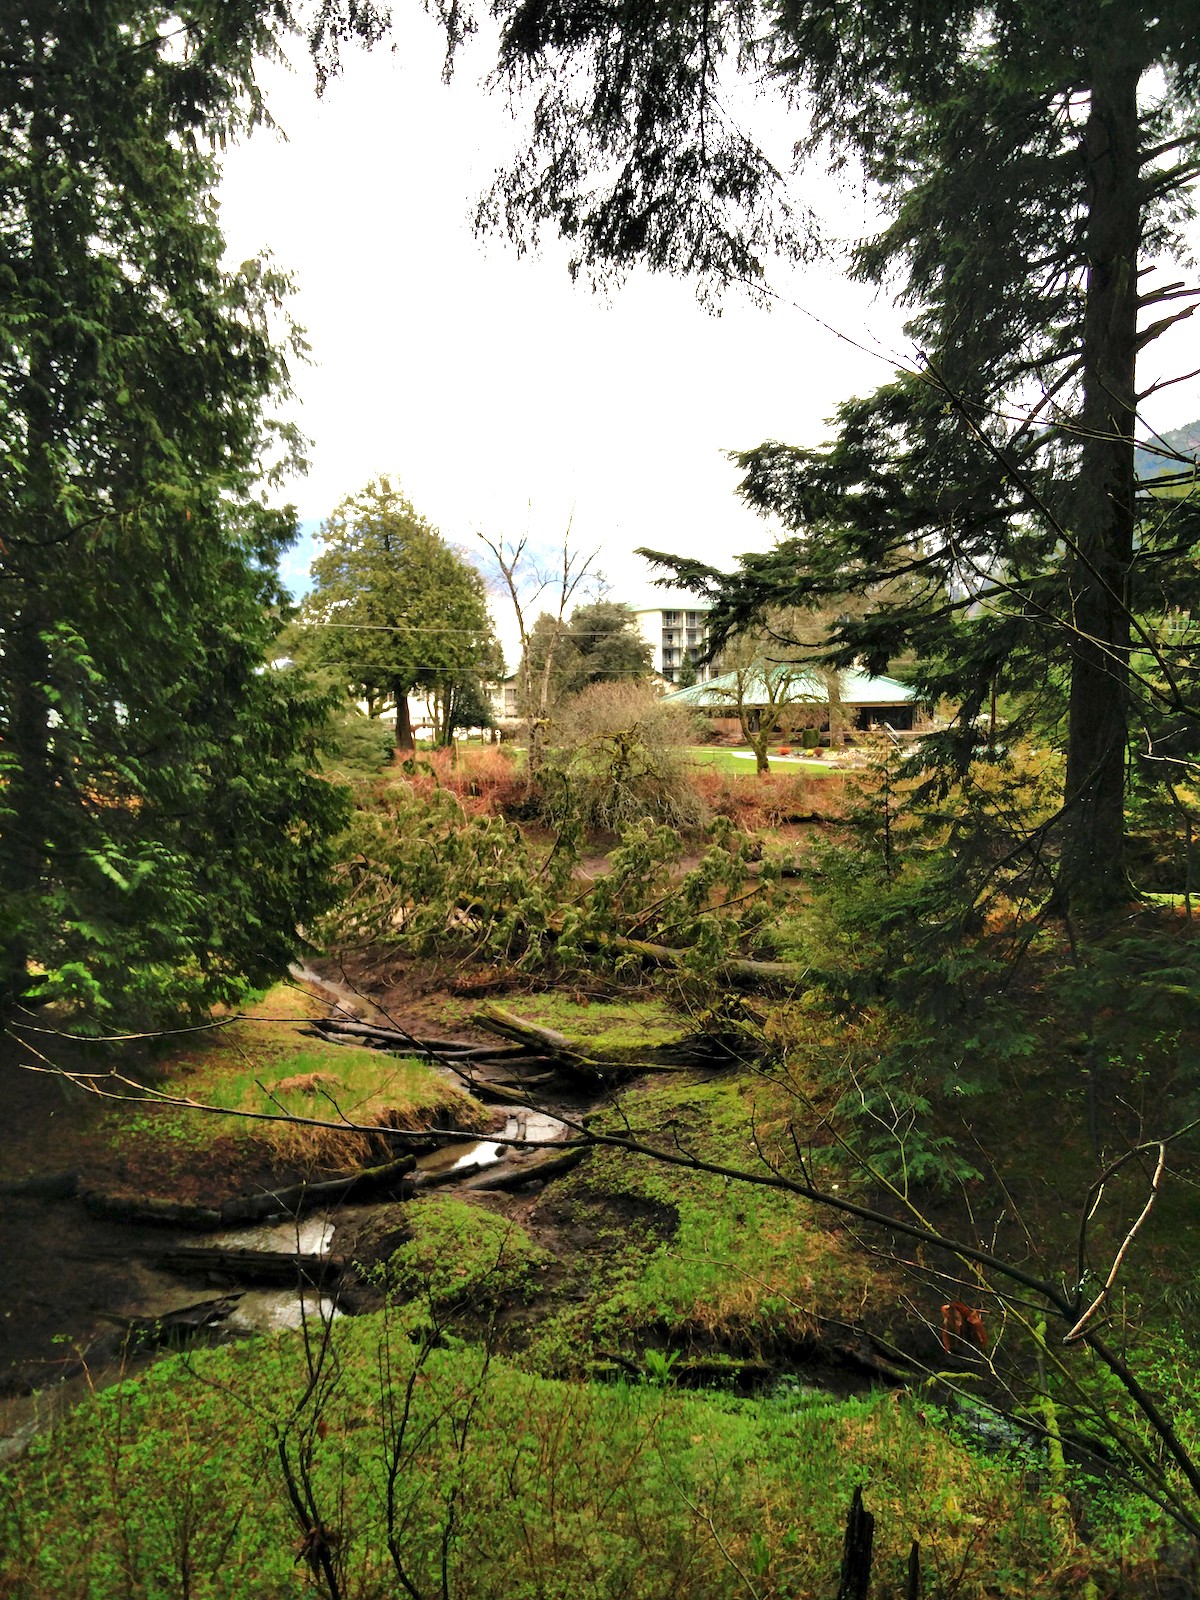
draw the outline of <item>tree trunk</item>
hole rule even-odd
[[[1086,920],[1130,899],[1124,855],[1124,788],[1129,707],[1130,575],[1134,552],[1134,442],[1138,296],[1137,271],[1142,209],[1137,91],[1140,74],[1133,42],[1109,32],[1094,61],[1090,113],[1083,141],[1088,184],[1087,283],[1084,322],[1084,389],[1080,423],[1082,439],[1071,530],[1075,541],[1068,571],[1069,618],[1072,625],[1069,725],[1058,890],[1060,905]]]
[[[35,590],[7,637],[11,704],[8,739],[13,760],[8,781],[7,815],[0,840],[0,889],[6,906],[0,936],[0,1017],[5,1017],[21,1001],[28,986],[29,935],[47,856],[46,830],[53,798],[49,741],[49,655],[42,636],[41,608]]]
[[[393,687],[396,706],[395,731],[395,745],[397,750],[407,755],[411,754],[415,748],[407,695],[399,683]]]
[[[61,512],[55,452],[55,370],[49,342],[40,340],[13,411],[26,427],[25,461],[14,475],[21,520],[1,539],[11,611],[5,622],[2,698],[7,694],[10,715],[0,737],[9,758],[0,837],[0,895],[5,905],[0,927],[0,1019],[6,1018],[27,993],[30,943],[45,874],[52,854],[49,833],[59,785],[54,771],[51,741],[52,664],[47,635],[53,622],[54,577],[70,539]],[[29,138],[34,165],[28,199],[31,277],[35,285],[53,282],[59,271],[55,249],[54,202],[48,197],[55,180],[45,168],[43,156],[52,132],[48,112],[40,109],[32,119]],[[39,39],[36,50],[40,71],[44,48]]]
[[[870,1589],[873,1557],[874,1516],[863,1507],[861,1487],[855,1486],[844,1536],[843,1556],[837,1600],[866,1600]]]

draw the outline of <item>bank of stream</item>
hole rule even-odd
[[[754,1388],[789,1372],[801,1383],[845,1394],[904,1377],[872,1342],[837,1321],[840,1307],[862,1302],[866,1270],[850,1248],[813,1232],[791,1236],[777,1197],[757,1191],[733,1206],[717,1195],[692,1203],[701,1184],[685,1175],[671,1179],[594,1149],[586,1158],[569,1135],[590,1116],[611,1114],[628,1084],[642,1113],[706,1134],[715,1124],[746,1118],[745,1088],[712,1036],[679,1033],[679,1018],[620,1005],[587,1008],[543,996],[541,1016],[565,1015],[585,1033],[572,1039],[494,1004],[474,1012],[474,1038],[435,1036],[429,1010],[408,1029],[344,985],[306,970],[297,975],[322,1004],[301,1030],[321,1039],[329,1062],[343,1045],[424,1060],[428,1069],[469,1097],[465,1131],[444,1127],[417,1132],[384,1123],[372,1130],[375,1165],[308,1183],[260,1181],[255,1192],[187,1200],[167,1181],[156,1196],[88,1191],[70,1172],[8,1186],[7,1202],[23,1247],[16,1292],[3,1328],[7,1396],[0,1400],[0,1453],[13,1451],[78,1395],[137,1369],[162,1351],[225,1342],[299,1326],[306,1317],[350,1315],[380,1304],[372,1271],[422,1226],[443,1226],[449,1214],[459,1232],[430,1246],[440,1268],[502,1222],[540,1264],[503,1312],[505,1331],[522,1347],[534,1345],[537,1369],[619,1377],[641,1372],[647,1346],[672,1363],[674,1382]],[[830,1325],[795,1299],[798,1286],[813,1292],[814,1275],[825,1280],[812,1298],[833,1311]],[[784,1301],[772,1300],[765,1278],[747,1292],[756,1272],[784,1282]],[[437,1195],[441,1208],[411,1210],[413,1197]],[[612,1023],[630,1014],[634,1024],[613,1032]]]
[[[354,1201],[348,1175],[344,1202],[326,1200],[314,1211],[296,1193],[307,1185],[279,1186],[280,1203],[272,1206],[270,1190],[226,1203],[226,1211],[259,1210],[262,1221],[203,1229],[214,1207],[87,1191],[76,1172],[44,1173],[0,1186],[6,1212],[7,1302],[0,1328],[0,1460],[10,1456],[82,1396],[132,1373],[162,1352],[299,1328],[305,1318],[339,1316],[358,1309],[362,1271],[372,1264],[358,1259],[356,1241],[371,1234],[374,1216],[385,1206],[430,1188],[463,1194],[504,1174],[509,1186],[519,1186],[524,1166],[568,1137],[568,1123],[588,1111],[595,1096],[561,1087],[553,1107],[515,1104],[513,1092],[490,1095],[488,1067],[435,1067],[483,1104],[499,1099],[486,1137],[427,1134],[414,1140],[380,1130],[378,1137],[399,1149],[417,1146],[378,1201]],[[297,976],[326,1002],[331,1016],[361,1017],[364,1002],[345,988],[305,969]]]

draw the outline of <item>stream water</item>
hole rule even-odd
[[[8,1297],[0,1323],[0,1460],[21,1450],[30,1438],[90,1391],[110,1385],[152,1357],[126,1353],[128,1319],[165,1319],[212,1300],[235,1300],[216,1326],[198,1331],[199,1343],[271,1333],[301,1326],[306,1318],[341,1316],[336,1292],[236,1282],[236,1266],[222,1274],[220,1289],[154,1266],[154,1259],[181,1245],[232,1252],[272,1252],[284,1256],[322,1257],[333,1252],[340,1218],[352,1215],[359,1224],[372,1207],[359,1204],[297,1219],[286,1217],[201,1235],[100,1220],[89,1215],[76,1200],[29,1194],[6,1198],[6,1256],[9,1269]],[[419,1157],[417,1172],[453,1188],[451,1173],[462,1170],[464,1179],[504,1161],[515,1146],[559,1140],[568,1131],[564,1122],[544,1111],[514,1106],[500,1129],[487,1138],[455,1141]]]

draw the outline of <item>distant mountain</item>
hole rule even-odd
[[[1139,446],[1135,453],[1135,472],[1140,481],[1186,470],[1183,464],[1153,450]],[[1163,435],[1160,440],[1151,440],[1151,444],[1167,447],[1193,460],[1200,460],[1200,419]]]

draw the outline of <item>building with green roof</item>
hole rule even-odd
[[[776,720],[787,725],[784,731],[806,726],[829,730],[831,711],[830,678],[837,677],[841,726],[862,731],[885,726],[897,732],[918,730],[927,723],[913,689],[892,678],[871,675],[856,666],[836,672],[785,663],[769,666],[765,663],[737,672],[726,672],[704,683],[670,693],[665,702],[731,721],[730,732],[738,731],[738,701],[748,713],[759,716],[774,703]]]

